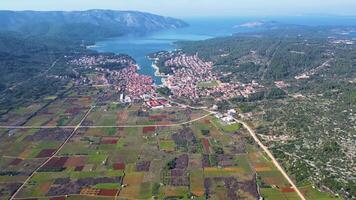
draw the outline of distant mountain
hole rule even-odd
[[[0,31],[14,31],[31,35],[41,35],[66,37],[74,39],[93,39],[109,37],[113,37],[131,34],[143,34],[154,31],[179,28],[187,26],[185,22],[177,19],[155,15],[154,14],[132,11],[97,10],[89,10],[87,11],[72,11],[68,12],[62,11],[0,11]]]

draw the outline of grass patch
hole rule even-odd
[[[89,156],[88,162],[91,163],[96,164],[100,164],[104,162],[107,159],[108,155],[106,154],[101,153],[103,152],[96,152],[96,153]]]
[[[228,133],[232,133],[239,130],[241,128],[241,124],[237,123],[231,124],[232,125],[227,124],[223,124],[218,118],[215,118],[212,120],[215,125],[222,131]]]
[[[175,144],[173,140],[163,140],[159,142],[159,146],[161,150],[168,151],[174,151],[175,147]]]
[[[199,196],[199,197],[204,195],[205,191],[204,184],[204,175],[203,171],[193,171],[190,175],[190,180],[191,186],[190,184],[191,193],[195,195],[195,196]]]
[[[229,176],[233,176],[237,174],[238,173],[242,173],[244,172],[242,168],[234,167],[225,168],[209,167],[204,169],[204,173],[206,177],[214,177]]]
[[[120,183],[101,183],[96,185],[95,184],[95,188],[100,189],[117,189],[121,187]]]
[[[219,82],[217,81],[208,81],[204,82],[199,82],[197,85],[198,88],[203,89],[207,89],[217,87],[219,86]]]

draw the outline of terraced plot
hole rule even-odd
[[[273,165],[255,145],[248,142],[248,136],[245,130],[236,125],[234,131],[229,130],[225,132],[223,128],[218,127],[214,118],[207,117],[191,124],[168,127],[147,125],[146,127],[98,128],[83,127],[78,129],[74,135],[53,158],[38,170],[16,196],[16,198],[30,198],[39,199],[57,197],[61,197],[65,199],[76,199],[82,196],[98,199],[151,199],[153,195],[159,199],[170,198],[190,199],[193,195],[196,199],[256,199],[260,194],[268,199],[287,195],[286,199],[297,196]],[[1,152],[12,152],[11,156],[18,157],[23,156],[23,160],[5,158],[1,158],[1,164],[8,167],[2,168],[1,180],[10,181],[1,185],[3,193],[8,196],[17,187],[27,178],[31,169],[27,168],[27,174],[15,174],[11,177],[4,174],[12,165],[20,165],[33,162],[33,171],[45,158],[51,156],[51,149],[56,149],[61,141],[41,143],[37,141],[30,145],[24,145],[23,142],[37,137],[44,130],[31,129],[14,132],[8,139],[14,142],[21,142],[16,147],[21,149],[7,150],[6,146],[1,146]],[[62,130],[63,137],[65,129],[51,129],[53,138]],[[99,107],[88,118],[92,117],[103,108]],[[30,153],[26,153],[28,148],[32,149]],[[35,163],[33,159],[38,159]]]

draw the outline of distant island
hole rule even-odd
[[[236,28],[254,28],[267,27],[265,28],[271,27],[275,27],[282,24],[278,23],[280,22],[272,21],[261,20],[257,21],[247,22],[245,23],[239,24],[233,27]]]

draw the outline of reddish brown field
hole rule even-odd
[[[205,138],[204,139],[203,137],[202,142],[204,149],[205,153],[210,153],[210,147],[209,140]]]
[[[269,171],[273,170],[269,167],[255,167],[255,171],[258,172],[263,172]]]
[[[73,167],[84,166],[85,164],[85,162],[86,158],[84,157],[69,157],[64,166],[67,167]]]
[[[52,183],[48,182],[50,183],[44,183],[39,185],[39,190],[42,192],[40,193],[46,194],[49,190],[51,187]]]
[[[123,163],[115,163],[113,166],[114,169],[117,170],[124,170],[125,168],[125,164]]]
[[[125,176],[124,180],[124,184],[126,184],[130,186],[139,186],[143,181],[144,177],[144,173],[140,172],[136,172],[132,173],[127,173]]]
[[[65,164],[68,159],[68,157],[55,157],[53,158],[47,163],[41,168],[43,169],[52,169],[63,168]]]
[[[256,172],[258,172],[271,171],[272,169],[268,164],[262,163],[257,163],[253,164],[254,167]]]
[[[209,119],[205,119],[204,122],[205,125],[209,125],[210,124],[210,120]]]
[[[98,195],[100,191],[100,189],[89,188],[85,188],[81,190],[80,194],[83,195]]]
[[[279,178],[275,177],[265,177],[267,178],[263,178],[264,182],[268,183],[266,184],[275,185],[279,185],[284,182],[280,179],[282,178],[277,177]]]
[[[38,158],[44,158],[49,157],[53,155],[55,153],[56,149],[44,149],[35,157]]]
[[[24,160],[17,158],[13,160],[9,163],[9,165],[16,166],[22,162]]]
[[[162,120],[168,118],[167,115],[162,114],[160,115],[153,115],[149,116],[149,120]]]
[[[143,129],[143,133],[146,133],[153,132],[157,129],[156,128],[152,126],[147,126],[149,127],[144,127]]]
[[[118,142],[119,138],[115,137],[103,137],[101,141],[101,144],[116,144]]]
[[[97,194],[100,196],[116,196],[116,195],[118,192],[118,190],[114,189],[101,189],[99,193]]]

